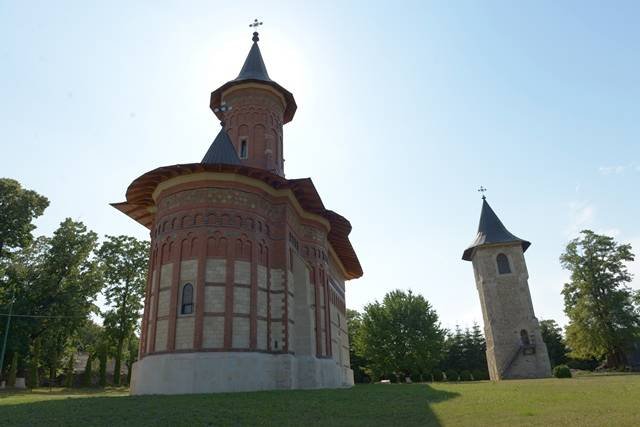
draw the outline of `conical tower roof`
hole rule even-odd
[[[267,70],[258,45],[259,38],[257,32],[253,32],[253,43],[238,76],[233,80],[229,81],[211,93],[210,107],[221,121],[225,115],[216,108],[223,103],[222,94],[232,87],[247,83],[255,83],[264,84],[274,89],[282,95],[285,105],[285,110],[283,116],[283,122],[287,123],[291,121],[297,109],[297,105],[292,93],[287,90],[269,77]]]
[[[487,245],[506,243],[513,243],[517,242],[521,243],[524,253],[530,245],[530,242],[519,238],[509,232],[490,206],[483,196],[483,201],[478,231],[475,239],[471,245],[464,251],[462,258],[464,260],[470,261],[475,248]]]
[[[237,153],[227,133],[223,127],[216,137],[201,162],[202,164],[217,164],[240,165],[241,163]]]
[[[258,45],[258,33],[254,33],[253,44],[238,76],[234,81],[249,80],[253,80],[272,81],[269,76]]]

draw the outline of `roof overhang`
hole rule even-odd
[[[209,172],[224,174],[235,174],[257,180],[276,190],[289,190],[295,201],[303,211],[319,217],[321,223],[328,224],[328,240],[339,261],[346,279],[352,279],[361,277],[363,273],[360,263],[348,237],[351,230],[351,225],[348,220],[335,212],[325,208],[319,195],[311,179],[307,178],[290,180],[262,169],[238,165],[192,163],[194,164],[180,164],[161,167],[148,172],[135,179],[127,189],[125,202],[115,203],[111,205],[147,228],[152,228],[156,207],[155,199],[165,183],[174,178]]]
[[[226,83],[211,93],[210,103],[210,107],[221,121],[223,121],[224,117],[221,111],[214,111],[222,104],[222,95],[231,88],[235,86],[251,83],[266,86],[275,89],[284,99],[285,107],[283,117],[283,123],[285,124],[291,121],[293,118],[297,109],[297,105],[292,93],[287,90],[276,82],[271,80],[249,79],[243,79],[239,80],[235,79]]]

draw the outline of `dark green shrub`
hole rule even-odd
[[[553,373],[554,377],[559,378],[571,378],[572,376],[571,372],[568,366],[566,365],[558,365],[553,369]]]
[[[417,383],[422,381],[422,375],[420,374],[411,374],[410,377],[412,382]]]
[[[482,380],[488,380],[489,378],[489,376],[487,372],[482,370],[473,370],[471,373],[473,377],[473,380],[477,381]]]
[[[444,377],[443,376],[443,372],[440,370],[434,370],[432,373],[432,377],[434,382],[439,382],[443,381]]]
[[[460,374],[460,380],[463,381],[470,381],[472,380],[472,376],[470,371],[468,370],[462,370]]]
[[[452,369],[450,369],[445,372],[445,373],[447,381],[458,381],[459,377],[459,376],[458,372]]]
[[[14,387],[16,382],[17,373],[18,365],[18,353],[14,351],[11,361],[7,378],[7,386],[10,387]]]
[[[90,387],[92,384],[92,369],[93,355],[89,353],[85,367],[85,370],[83,376],[82,384],[86,387]]]
[[[106,351],[102,351],[99,357],[100,366],[99,368],[100,374],[99,385],[104,388],[107,384],[107,355]]]

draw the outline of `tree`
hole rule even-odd
[[[87,360],[85,365],[85,369],[82,380],[82,385],[86,387],[92,386],[93,366],[93,362],[98,354],[101,341],[105,333],[103,328],[89,319],[80,329],[77,334],[77,338],[78,342],[77,351],[87,355]]]
[[[132,376],[133,364],[137,361],[138,357],[138,351],[140,342],[138,337],[133,333],[128,339],[127,360],[126,365],[127,363],[127,375],[126,384],[130,385]]]
[[[437,314],[425,298],[420,295],[415,295],[410,291],[395,290],[385,295],[381,304],[377,301],[365,307],[358,341],[358,347],[361,353],[368,361],[368,371],[376,378],[387,375],[406,376],[413,374],[427,374],[440,362],[445,331],[440,327]]]
[[[453,332],[449,331],[446,333],[443,349],[443,358],[441,362],[441,368],[443,371],[452,370],[459,371],[466,368],[466,364],[464,352],[465,352],[465,337],[463,332],[459,325],[456,325]]]
[[[97,262],[92,257],[97,241],[97,235],[87,229],[85,225],[67,218],[53,234],[43,268],[41,281],[34,291],[38,303],[31,307],[36,313],[49,316],[42,321],[32,337],[42,336],[43,351],[50,373],[50,379],[55,379],[59,362],[71,344],[70,340],[87,320],[90,314],[97,311],[94,303],[96,296],[102,285],[102,277]]]
[[[0,180],[0,260],[4,258],[15,249],[27,247],[31,242],[33,237],[31,233],[36,227],[31,223],[35,218],[39,217],[49,205],[49,200],[45,197],[40,195],[34,191],[22,188],[19,182],[12,179],[2,178]]]
[[[58,363],[71,343],[70,340],[92,312],[97,310],[94,304],[95,297],[102,286],[101,275],[97,264],[92,257],[98,236],[89,230],[81,223],[66,219],[54,233],[51,238],[41,237],[35,240],[32,245],[12,254],[12,261],[6,275],[8,285],[16,290],[14,312],[36,317],[19,318],[13,323],[8,347],[23,354],[29,354],[28,358],[32,367],[40,365],[36,357],[44,356],[41,365],[49,368],[49,379],[55,379],[58,372]],[[40,352],[32,354],[28,344],[38,342]]]
[[[585,359],[595,357],[605,361],[605,366],[612,368],[623,368],[626,364],[625,352],[636,338],[640,327],[640,317],[634,306],[633,293],[627,285],[632,280],[625,263],[635,260],[629,244],[617,244],[613,238],[595,233],[589,230],[583,230],[580,237],[571,241],[560,258],[562,266],[571,272],[571,281],[565,284],[563,290],[565,305],[565,312],[570,320],[566,330],[566,337],[572,356]]]
[[[104,324],[107,332],[111,334],[116,344],[114,376],[114,385],[120,385],[121,364],[125,340],[131,335],[139,320],[147,274],[148,261],[150,246],[148,242],[139,240],[128,236],[106,236],[106,240],[98,251],[98,255],[106,283],[104,294],[107,303],[110,307],[104,315]]]
[[[354,381],[357,383],[368,382],[368,377],[365,372],[367,361],[361,354],[357,345],[360,336],[362,324],[362,315],[357,310],[347,309],[347,325],[349,337],[349,344],[350,366],[354,373]]]
[[[486,354],[486,344],[485,339],[478,324],[474,323],[471,329],[467,328],[463,331],[457,324],[453,333],[449,332],[446,337],[444,348],[444,355],[440,366],[443,371],[450,370],[454,370],[458,372],[467,371],[475,372],[477,377],[479,372],[486,373],[488,376]]]
[[[554,320],[541,320],[540,325],[542,338],[547,348],[552,368],[558,365],[566,364],[568,360],[567,355],[568,351],[569,351],[565,344],[561,329]]]

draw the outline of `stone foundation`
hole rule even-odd
[[[288,354],[274,354],[247,352],[193,352],[149,355],[133,365],[131,388],[131,395],[158,394],[184,394],[251,391],[279,389],[304,389],[353,387],[353,370],[339,366],[334,359],[309,356],[298,357]]]

